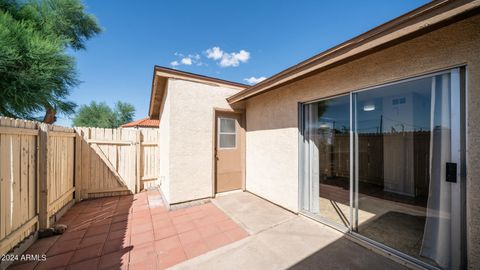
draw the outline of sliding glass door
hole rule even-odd
[[[447,269],[458,269],[465,266],[464,171],[462,160],[464,155],[463,96],[460,68],[360,91],[341,96],[302,105],[301,112],[302,126],[300,199],[302,211],[334,226],[347,228],[354,235],[419,263]]]
[[[303,128],[303,150],[304,176],[302,205],[304,210],[311,214],[324,218],[340,226],[349,227],[350,223],[350,142],[350,99],[348,95],[327,99],[304,105],[303,114],[304,123]]]

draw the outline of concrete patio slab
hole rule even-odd
[[[233,219],[240,224],[251,234],[255,234],[297,217],[296,215],[277,206],[248,192],[233,192],[224,195],[220,195],[212,201],[214,204],[228,214]]]
[[[342,233],[304,217],[295,215],[248,193],[236,193],[216,198],[214,202],[230,216],[242,224],[249,231],[254,233],[249,237],[174,266],[169,269],[376,269],[380,266],[384,269],[406,269],[405,267],[387,258],[377,254],[345,238]]]

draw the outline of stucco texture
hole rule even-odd
[[[166,147],[160,158],[164,164],[161,168],[162,190],[168,202],[172,204],[204,198],[211,197],[213,190],[213,126],[214,108],[225,109],[232,109],[225,98],[238,92],[240,90],[220,86],[177,79],[168,79],[167,96],[168,112],[161,112],[160,136],[165,133],[166,138],[161,139],[160,148]],[[168,117],[168,122],[162,127],[163,116]]]
[[[170,103],[170,94],[168,89],[164,92],[164,96],[162,104],[162,111],[159,116],[160,120],[159,130],[160,160],[160,186],[163,194],[166,200],[170,202],[170,182],[169,184],[170,176],[170,112],[171,108]]]
[[[363,88],[448,68],[458,65],[467,65],[468,112],[467,127],[467,215],[468,262],[471,269],[480,269],[480,124],[480,14],[471,17],[358,59],[342,65],[316,74],[247,100],[246,105],[247,133],[246,142],[246,189],[275,203],[294,211],[298,210],[298,103],[349,92]]]

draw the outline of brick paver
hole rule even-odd
[[[47,260],[38,262],[34,261],[17,262],[8,269],[86,269],[90,270],[99,269],[164,269],[212,250],[239,240],[248,235],[243,229],[213,204],[207,203],[200,205],[171,211],[167,211],[163,204],[158,191],[147,191],[131,196],[111,197],[84,201],[75,205],[63,216],[59,223],[68,225],[68,230],[62,235],[41,239],[34,243],[24,254],[47,254]]]

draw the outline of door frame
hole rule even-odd
[[[241,123],[239,123],[240,127],[239,131],[241,134],[240,138],[241,156],[241,161],[242,179],[241,190],[244,191],[246,190],[246,144],[246,121],[245,110],[241,109],[230,109],[220,108],[214,107],[212,111],[212,168],[212,173],[211,196],[213,199],[216,195],[216,174],[217,168],[216,164],[216,160],[217,138],[218,140],[217,131],[217,118],[218,114],[235,114],[240,115]]]

